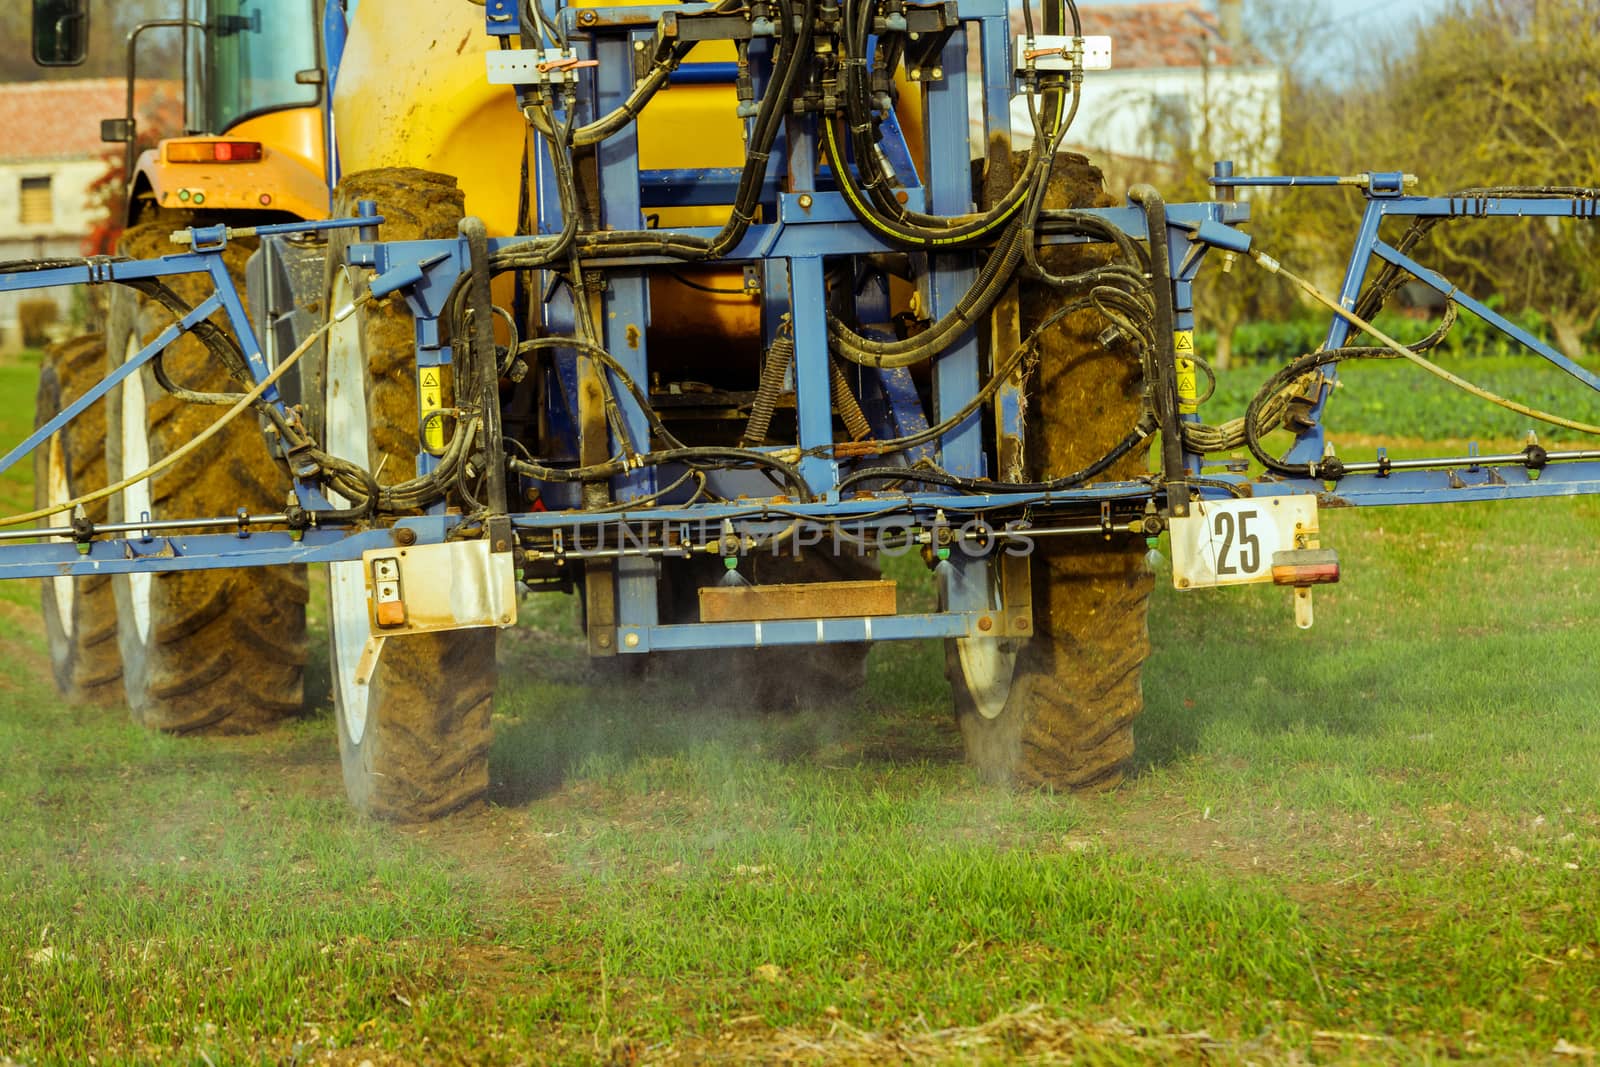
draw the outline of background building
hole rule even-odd
[[[0,84],[0,261],[83,255],[84,241],[105,213],[104,207],[92,201],[90,188],[120,156],[121,146],[101,143],[99,120],[124,114],[126,83],[121,77],[70,81],[46,81]],[[0,345],[15,347],[19,342],[18,306],[21,302],[48,299],[57,303],[59,329],[66,332],[75,318],[81,318],[82,289],[63,287],[17,294],[0,294]],[[140,86],[139,105],[142,111],[156,95],[170,91],[165,83],[147,83]]]
[[[1133,181],[1151,181],[1160,186],[1192,175],[1169,173],[1206,168],[1213,159],[1234,159],[1241,173],[1264,169],[1274,161],[1279,151],[1284,72],[1261,57],[1243,38],[1239,0],[1223,0],[1217,6],[1184,0],[1169,3],[1081,6],[1083,34],[1112,38],[1112,69],[1087,72],[1078,113],[1063,146],[1084,152],[1105,171],[1114,191]],[[1012,124],[1019,141],[1031,140],[1032,128],[1025,100],[1013,101]],[[1020,12],[1013,10],[1013,33],[1024,33]]]

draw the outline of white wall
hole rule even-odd
[[[87,187],[104,173],[107,165],[99,159],[82,160],[0,163],[0,261],[24,259],[82,256],[82,242],[96,222],[88,204]],[[73,287],[55,287],[14,293],[0,293],[0,344],[15,343],[16,307],[21,301],[48,298],[58,303],[59,329],[63,334],[72,332],[68,325],[77,297]],[[51,177],[52,219],[48,224],[21,224],[20,194],[22,178]]]
[[[1243,67],[1239,68],[1172,68],[1096,71],[1085,75],[1079,111],[1064,143],[1125,157],[1169,161],[1175,137],[1186,137],[1189,148],[1205,159],[1233,159],[1241,173],[1262,169],[1274,160],[1280,143],[1282,76],[1275,67]],[[1012,121],[1018,143],[1031,142],[1033,132],[1025,100],[1013,100]]]
[[[87,187],[107,170],[107,163],[97,159],[84,160],[17,162],[0,163],[0,240],[60,236],[81,237],[87,235],[93,224],[87,199]],[[53,219],[49,224],[23,225],[20,221],[20,193],[22,178],[46,177],[52,178]]]

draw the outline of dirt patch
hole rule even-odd
[[[1216,1037],[1206,1031],[1181,1031],[1140,1026],[1114,1018],[1091,1022],[1056,1017],[1043,1005],[1032,1005],[973,1026],[934,1029],[914,1026],[880,1031],[860,1030],[837,1017],[826,1029],[769,1028],[746,1019],[728,1020],[715,1037],[692,1038],[653,1048],[620,1041],[612,1045],[610,1063],[777,1063],[877,1064],[911,1062],[1013,1063],[1020,1062],[1139,1062],[1244,1061],[1281,1056],[1285,1050],[1276,1034],[1248,1041]]]
[[[548,839],[530,823],[525,812],[487,805],[427,824],[396,830],[445,856],[467,874],[484,883],[498,900],[515,900],[519,910],[553,911],[561,901],[556,889],[564,879],[564,868],[552,858]]]

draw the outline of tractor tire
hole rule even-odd
[[[42,579],[41,608],[54,679],[59,691],[68,702],[114,706],[123,703],[121,659],[117,641],[117,618],[109,574]],[[36,508],[63,503],[106,485],[106,415],[103,401],[90,407],[51,437],[34,455],[34,492]],[[36,396],[35,429],[42,425],[97,383],[106,371],[104,338],[90,334],[52,345],[45,352]],[[90,523],[104,523],[108,511],[105,500],[84,506]],[[71,521],[70,511],[48,517],[47,524],[60,527]]]
[[[118,575],[112,581],[126,698],[134,719],[148,727],[173,732],[245,733],[260,730],[302,710],[307,584],[303,566],[259,569],[226,569]],[[111,497],[108,510],[112,521],[233,515],[241,507],[258,514],[280,511],[290,488],[287,477],[270,455],[255,418],[247,416],[237,420],[184,461]],[[149,363],[107,396],[107,476],[114,482],[138,472],[198,436],[222,413],[219,407],[181,402],[161,388]],[[121,364],[173,320],[167,309],[126,288],[112,287],[106,333],[108,359]],[[191,389],[236,392],[242,388],[194,337],[184,337],[168,348],[161,360],[171,379]],[[171,253],[172,218],[161,216],[125,231],[118,248],[124,255],[146,259]],[[211,286],[203,274],[165,278],[166,283],[191,305],[207,297]],[[243,269],[251,248],[233,241],[225,256],[242,298]]]
[[[368,816],[406,823],[435,819],[478,802],[487,790],[492,701],[496,678],[496,630],[485,628],[387,638],[368,684],[360,683],[355,672],[370,629],[363,565],[358,560],[329,566],[329,640],[335,713],[344,782],[353,805]],[[380,473],[385,484],[413,478],[419,437],[413,320],[401,299],[393,297],[368,304],[329,331],[325,348],[306,385],[314,429],[329,452]],[[464,200],[452,177],[409,168],[388,168],[345,175],[336,194],[335,217],[353,216],[357,200],[375,200],[384,219],[382,237],[390,241],[455,237]],[[335,231],[330,242],[325,306],[330,313],[351,303],[365,282],[344,260],[352,231]]]
[[[1142,708],[1141,671],[1150,649],[1147,625],[1148,601],[1153,582],[1145,564],[1143,539],[1120,536],[1109,541],[1065,538],[1039,540],[1031,558],[1035,635],[1013,650],[1000,640],[984,650],[947,642],[946,668],[968,760],[987,781],[1064,790],[1107,788],[1119,783],[1133,751],[1132,724]],[[1103,346],[1096,338],[1102,326],[1093,312],[1070,316],[1040,340],[1038,370],[1028,384],[1027,461],[1031,476],[1043,479],[1081,468],[1107,452],[1132,427],[1140,412],[1141,368],[1133,353]],[[1105,203],[1102,174],[1081,155],[1058,155],[1046,207],[1088,207]],[[1050,289],[1023,282],[1020,295],[1023,336],[1051,311],[1056,302]],[[1058,273],[1085,268],[1087,252],[1055,248],[1041,255],[1046,267]],[[1136,450],[1106,473],[1108,479],[1131,479],[1144,474],[1144,453]]]

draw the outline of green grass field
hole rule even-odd
[[[1459,1057],[1592,1063],[1600,1031],[1600,615],[1594,591],[1599,500],[1324,515],[1324,540],[1343,554],[1344,584],[1318,593],[1316,629],[1295,630],[1286,592],[1266,588],[1178,595],[1164,575],[1155,600],[1136,771],[1119,790],[1091,797],[1018,795],[980,786],[963,766],[935,646],[904,644],[874,648],[868,690],[859,706],[773,717],[719,705],[688,678],[600,679],[589,672],[567,600],[537,600],[503,643],[493,802],[484,813],[412,831],[365,824],[343,802],[323,660],[311,716],[263,738],[192,740],[143,733],[120,710],[63,707],[51,691],[32,584],[0,587],[0,997],[0,1063],[356,1064],[754,1062],[1429,1062]],[[0,366],[0,436],[14,440],[26,424],[32,367]],[[0,485],[5,506],[29,500],[25,477]]]

